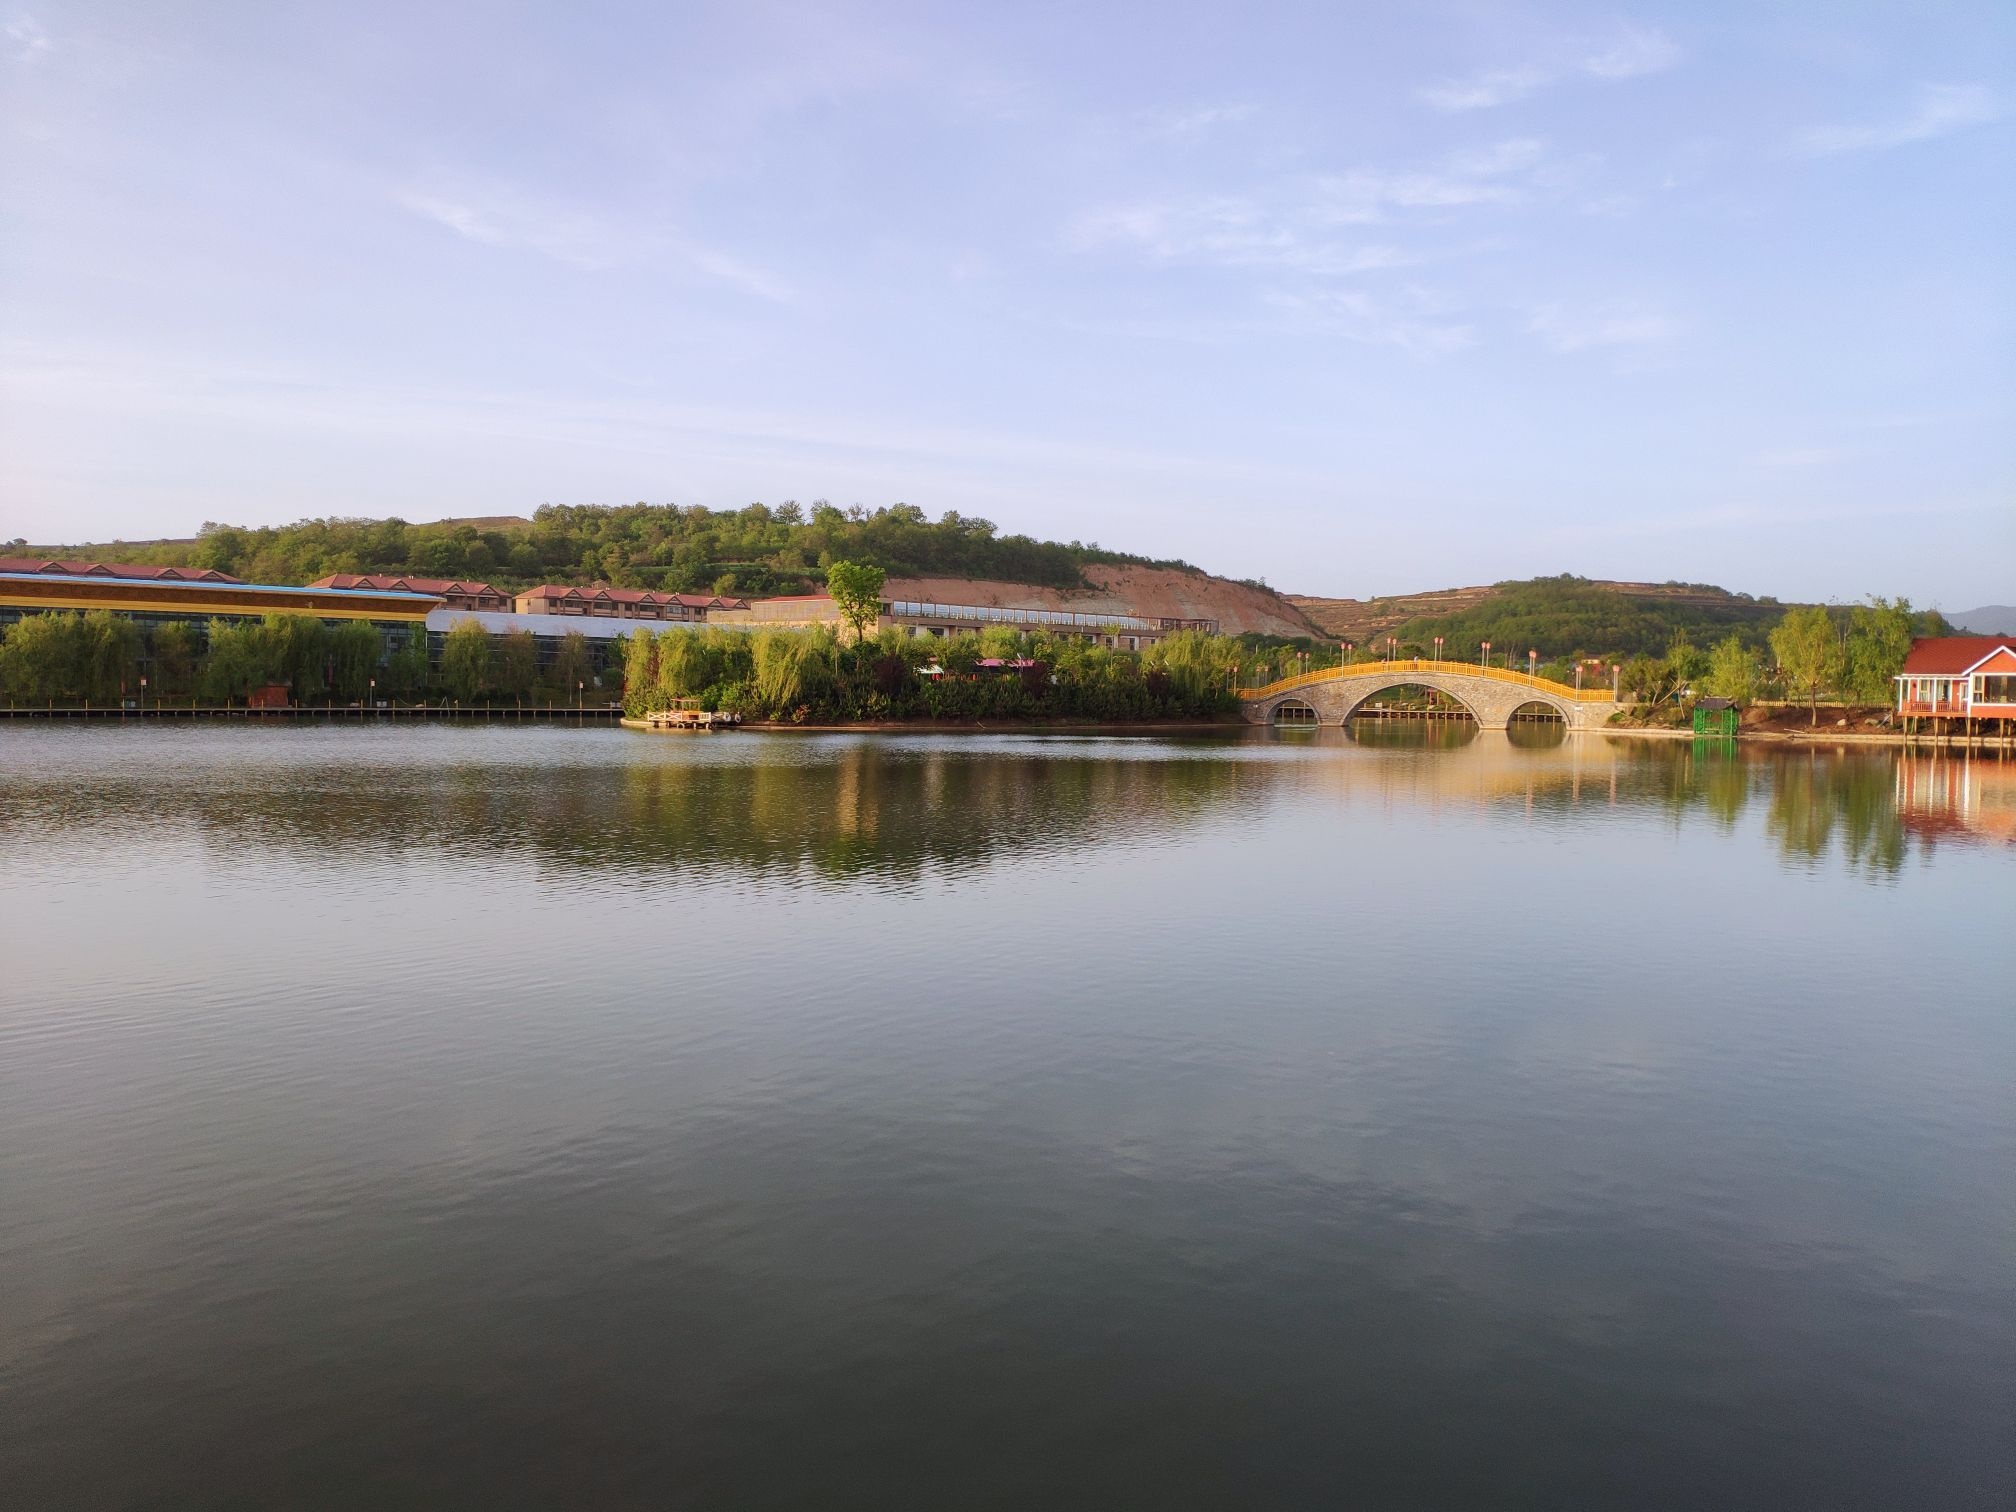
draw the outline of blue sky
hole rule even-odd
[[[1717,582],[1747,592],[1840,599],[1892,592],[1952,608],[2016,599],[2016,9],[1997,3],[1640,6],[1024,4],[87,4],[0,4],[0,539],[132,538],[322,514],[526,514],[544,502],[899,502],[990,517],[1004,528],[1173,556],[1296,591],[1365,595],[1553,572]]]

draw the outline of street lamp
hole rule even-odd
[[[1435,650],[1434,655],[1437,665],[1442,657],[1442,650],[1444,643],[1444,637],[1437,635],[1433,640]]]
[[[1537,649],[1529,649],[1529,676],[1537,676],[1537,658],[1538,654]]]
[[[1492,644],[1488,639],[1481,642],[1480,669],[1488,668],[1488,659]]]
[[[141,707],[144,713],[144,705],[148,680],[144,675],[139,678],[139,685],[141,693]]]

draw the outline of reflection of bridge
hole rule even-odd
[[[1276,723],[1285,707],[1302,721],[1340,726],[1373,695],[1404,685],[1430,688],[1457,701],[1486,730],[1504,730],[1515,712],[1535,703],[1574,729],[1599,729],[1622,707],[1607,688],[1579,689],[1520,672],[1453,662],[1414,659],[1361,663],[1284,678],[1262,687],[1238,690],[1242,714],[1250,723]]]

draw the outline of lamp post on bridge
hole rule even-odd
[[[1434,649],[1434,659],[1438,666],[1442,656],[1442,650],[1444,643],[1444,637],[1438,635],[1433,638]]]
[[[1481,641],[1480,670],[1488,670],[1488,658],[1493,644],[1488,640]]]
[[[1537,678],[1537,648],[1529,649],[1528,657],[1529,661],[1529,676]]]

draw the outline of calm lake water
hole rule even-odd
[[[134,728],[0,729],[0,1504],[25,1508],[2009,1508],[2016,1482],[2016,763],[1409,730],[1206,738],[660,736],[559,728]]]

